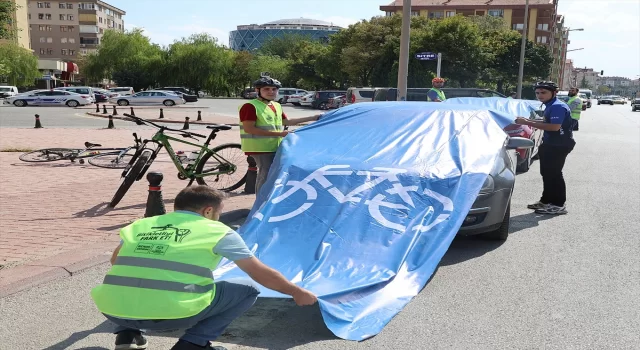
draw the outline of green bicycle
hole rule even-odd
[[[195,181],[201,185],[207,185],[226,192],[232,191],[242,186],[246,181],[246,169],[239,169],[239,164],[247,169],[246,158],[240,144],[223,144],[210,149],[209,145],[219,131],[232,129],[227,125],[210,125],[206,127],[213,130],[209,136],[202,135],[187,131],[169,128],[144,119],[127,114],[122,114],[139,125],[148,125],[159,129],[150,140],[145,139],[130,160],[122,173],[123,180],[108,206],[114,208],[122,199],[134,182],[139,181],[143,176],[156,158],[163,146],[178,170],[178,178],[182,180],[190,179],[189,186]],[[194,151],[187,157],[176,155],[169,141],[177,142],[196,147],[200,150]],[[189,138],[199,141],[196,137],[207,138],[203,145],[197,144],[166,135],[165,132],[172,132],[180,134],[183,138]],[[182,164],[186,160],[186,166]],[[148,147],[148,143],[153,145]]]

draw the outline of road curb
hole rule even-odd
[[[43,284],[62,278],[72,276],[85,270],[109,261],[113,251],[117,247],[118,241],[104,241],[86,245],[49,257],[18,266],[0,270],[0,299]],[[219,221],[229,226],[238,225],[247,217],[250,211],[249,209],[237,209],[221,214]]]
[[[109,261],[111,254],[117,243],[112,241],[106,241],[90,244],[46,258],[0,271],[0,299],[5,297],[63,277],[68,277],[95,266]]]
[[[239,123],[220,123],[201,121],[191,121],[190,119],[189,124],[200,125],[220,125],[239,126]],[[164,118],[163,119],[159,119],[144,119],[157,123],[168,123],[183,124],[185,120],[172,120]],[[85,114],[96,117],[108,118],[110,114],[106,114],[91,112],[86,112]],[[123,116],[112,116],[113,119],[117,119],[121,120],[132,121],[128,118]],[[228,117],[223,117],[226,118]]]

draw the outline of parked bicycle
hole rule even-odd
[[[100,144],[85,142],[85,148],[81,149],[65,148],[46,148],[24,153],[19,156],[20,160],[26,162],[50,162],[68,160],[73,163],[77,162],[84,165],[84,158],[89,158],[88,163],[94,166],[105,168],[118,169],[124,169],[137,149],[141,145],[142,141],[135,133],[133,133],[135,145],[124,148],[105,148]]]
[[[148,125],[158,129],[150,140],[145,139],[142,144],[137,150],[122,173],[123,180],[108,206],[113,208],[120,202],[133,183],[140,180],[156,158],[161,149],[165,148],[178,171],[178,178],[183,180],[190,179],[189,186],[195,181],[201,185],[207,185],[226,192],[232,191],[242,186],[246,180],[246,157],[241,149],[241,145],[236,143],[224,144],[209,149],[209,145],[219,131],[232,129],[227,125],[210,125],[206,127],[211,130],[209,137],[188,131],[169,128],[129,114],[122,114],[139,125]],[[171,141],[197,147],[198,151],[191,152],[188,156],[186,166],[183,165],[184,157],[176,154],[171,145]],[[199,144],[182,140],[166,135],[167,132],[177,133],[183,137],[199,141],[198,137],[207,139],[203,144]],[[243,169],[238,168],[243,165]]]

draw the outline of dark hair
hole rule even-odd
[[[194,186],[188,186],[179,192],[174,201],[174,210],[183,210],[198,211],[207,207],[211,207],[218,208],[227,196],[227,194],[225,193],[205,185],[198,185]]]

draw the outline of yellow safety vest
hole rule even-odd
[[[122,229],[120,233],[123,243],[115,262],[105,277],[102,284],[92,289],[91,294],[96,306],[102,313],[116,317],[134,319],[176,319],[194,316],[209,306],[215,295],[215,288],[212,272],[218,265],[222,257],[213,253],[213,247],[231,230],[225,224],[193,214],[175,212],[139,220]]]
[[[283,131],[282,107],[278,102],[270,102],[276,108],[276,113],[265,103],[258,99],[247,102],[255,107],[257,118],[255,125],[259,129],[277,132]],[[281,136],[265,136],[249,134],[245,132],[241,123],[240,125],[241,149],[245,152],[276,152],[282,140]],[[240,105],[239,109],[243,107]]]
[[[583,102],[582,101],[579,97],[575,96],[573,96],[568,100],[567,104],[570,106],[571,110],[571,117],[576,120],[579,120],[581,114]],[[571,105],[573,101],[575,101],[576,99],[579,103],[578,107],[572,108],[571,109]]]
[[[437,93],[438,97],[438,98],[441,102],[446,100],[444,92],[441,90],[436,88],[432,88],[428,91],[434,91]],[[428,96],[428,101],[433,101],[435,100],[431,100]]]

